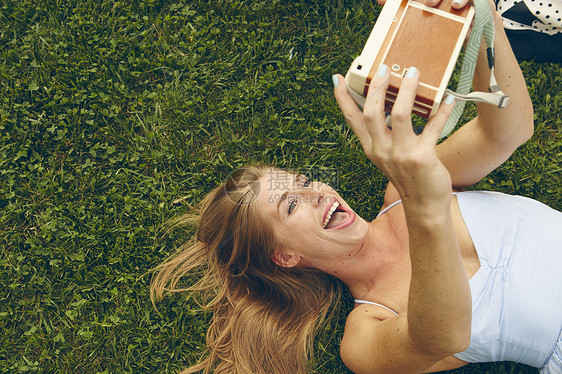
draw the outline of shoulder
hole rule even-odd
[[[351,370],[359,365],[358,361],[362,360],[361,347],[365,345],[366,341],[370,341],[373,339],[368,336],[370,331],[373,331],[383,320],[396,317],[391,313],[370,305],[359,305],[351,311],[347,318],[345,326],[344,335],[341,342],[340,349],[340,354],[343,361]]]
[[[387,186],[385,191],[384,200],[382,208],[383,209],[385,208],[396,201],[400,200],[400,196],[397,189],[396,188],[390,181]]]
[[[340,353],[342,360],[348,368],[357,373],[389,372],[388,354],[402,356],[405,351],[411,351],[404,339],[407,331],[405,323],[407,319],[405,313],[397,315],[379,306],[362,304],[352,310],[347,319],[343,337],[340,347]]]
[[[445,357],[436,355],[428,352],[425,347],[420,347],[413,342],[409,333],[407,312],[403,312],[396,316],[391,312],[379,307],[370,305],[360,305],[351,312],[347,319],[343,338],[340,347],[340,353],[342,360],[349,369],[355,373],[393,373],[416,374],[424,372]]]

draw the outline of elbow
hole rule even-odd
[[[416,334],[410,330],[410,336],[416,344],[418,348],[428,350],[427,354],[431,353],[437,356],[446,357],[466,350],[470,344],[471,340],[471,318],[472,314],[470,311],[460,314],[452,321],[448,323],[442,323],[432,330],[432,336],[421,336]]]
[[[496,145],[502,145],[506,147],[506,151],[510,152],[509,155],[515,151],[519,147],[531,139],[534,133],[534,111],[530,99],[525,104],[521,104],[519,109],[515,115],[509,118],[510,123],[505,130],[509,133],[504,133],[501,139],[495,137]],[[499,135],[498,132],[495,136]]]
[[[449,342],[449,347],[448,347],[450,355],[461,352],[465,350],[469,347],[471,339],[471,318],[472,314],[469,312],[464,320],[461,318],[459,319],[459,323],[453,331],[454,331]]]
[[[471,339],[470,337],[470,333],[468,334],[463,334],[463,336],[459,336],[451,347],[450,352],[448,353],[452,354],[450,355],[462,352],[468,348],[470,344]]]
[[[533,136],[534,132],[534,112],[531,100],[529,98],[525,106],[523,107],[520,119],[521,133],[520,145],[521,145],[528,141]]]
[[[465,350],[469,347],[471,339],[470,327],[464,329],[455,331],[455,332],[450,331],[446,334],[441,335],[438,339],[415,337],[415,333],[410,335],[413,346],[419,351],[421,351],[428,356],[434,357],[437,361]]]
[[[470,337],[470,333],[466,334],[465,333],[461,333],[455,336],[451,336],[446,345],[442,346],[444,356],[449,356],[461,352],[465,350],[469,347],[471,339]]]
[[[532,107],[533,106],[531,106],[525,118],[525,129],[526,129],[523,140],[522,144],[528,141],[533,136],[534,132],[534,111]]]
[[[449,353],[450,355],[461,352],[465,350],[469,347],[471,340],[471,323],[472,315],[469,311],[465,316],[465,318],[459,318],[458,325],[452,330],[454,331],[451,335],[448,346]]]
[[[471,339],[469,334],[462,333],[457,335],[452,335],[442,343],[438,349],[441,357],[446,357],[462,352],[468,348],[470,344]]]

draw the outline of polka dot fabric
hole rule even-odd
[[[547,62],[562,63],[562,0],[495,0],[497,11],[502,15],[504,29],[514,52],[518,60],[532,60],[536,62]]]
[[[562,33],[562,0],[500,0],[495,2],[497,3],[497,9],[504,19],[504,28],[511,30],[531,30],[552,35]]]

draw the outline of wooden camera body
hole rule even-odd
[[[442,0],[437,7],[429,7],[418,1],[412,0],[387,0],[376,22],[360,56],[354,60],[346,76],[346,83],[350,93],[358,104],[363,107],[371,80],[375,75],[380,65],[384,63],[392,71],[385,102],[386,111],[390,112],[397,95],[401,82],[409,67],[415,66],[420,72],[420,83],[412,112],[426,118],[434,115],[443,97],[474,15],[473,6],[466,6],[460,10],[452,9],[452,0]]]

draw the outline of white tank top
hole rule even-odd
[[[562,213],[532,199],[493,192],[470,192],[456,193],[462,215],[475,246],[480,262],[480,268],[470,280],[472,303],[471,341],[468,349],[453,356],[468,362],[514,361],[542,369],[548,361],[550,366],[557,342],[560,346],[562,335]],[[366,303],[376,305],[397,313],[384,305],[363,300],[355,300],[356,303]],[[400,200],[385,208],[379,215],[384,213],[400,202]],[[557,373],[561,365],[557,365],[555,370],[547,373]]]
[[[472,296],[472,317],[471,340],[469,347],[464,351],[454,355],[459,359],[469,362],[512,361],[542,368],[550,357],[561,333],[562,323],[562,213],[532,199],[493,192],[464,192],[457,195],[461,212],[477,251],[481,267],[470,280]]]

